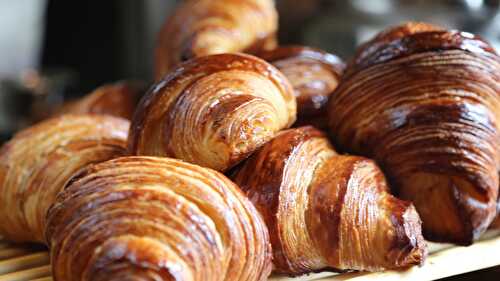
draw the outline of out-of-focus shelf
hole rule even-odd
[[[434,280],[479,270],[500,265],[500,231],[490,231],[472,246],[466,247],[460,247],[444,244],[429,243],[429,255],[424,265],[420,267],[413,267],[405,271],[391,271],[376,273],[359,272],[338,274],[329,272],[309,275],[293,278],[282,276],[272,276],[268,281],[311,281],[315,280],[326,281],[348,281],[391,280],[413,280],[417,281]],[[23,245],[14,245],[0,239],[0,281],[23,281],[27,280],[42,281],[52,281],[49,262],[49,256],[47,252],[35,247]]]

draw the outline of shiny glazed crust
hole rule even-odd
[[[141,83],[124,81],[111,84],[103,85],[87,95],[75,101],[71,101],[63,106],[57,113],[57,115],[68,114],[106,114],[131,120],[137,104],[145,91],[145,87]]]
[[[273,260],[276,271],[292,275],[296,275],[328,269],[345,270],[361,270],[374,271],[401,268],[422,263],[426,254],[425,245],[421,232],[421,223],[414,206],[390,195],[383,175],[373,161],[360,157],[338,155],[333,149],[324,135],[312,127],[303,127],[284,131],[248,159],[234,175],[234,179],[262,214],[269,229],[274,256]]]
[[[105,161],[126,154],[126,142],[129,126],[129,122],[123,119],[109,116],[75,115],[64,115],[57,118],[50,119],[20,132],[0,149],[0,234],[13,241],[29,241],[44,242],[45,217],[48,209],[64,186],[74,174],[89,164]]]
[[[485,230],[494,218],[498,191],[498,170],[500,158],[499,144],[500,98],[500,59],[487,43],[470,34],[454,31],[429,31],[425,28],[422,32],[408,24],[398,27],[402,30],[412,30],[409,35],[392,28],[390,40],[377,39],[373,41],[374,47],[364,46],[349,68],[329,104],[330,129],[338,146],[342,150],[376,159],[384,170],[397,195],[414,203],[422,219],[426,238],[435,241],[469,244]]]
[[[273,0],[188,0],[182,2],[167,20],[164,25],[158,39],[159,41],[156,49],[155,74],[158,81],[180,62],[196,57],[222,53],[243,52],[254,53],[263,49],[271,49],[277,46],[275,36],[278,26],[278,17]]]
[[[297,119],[296,126],[309,125],[313,125],[318,128],[327,128],[327,114],[326,110],[329,97],[338,85],[345,66],[344,62],[338,57],[332,54],[313,48],[301,46],[282,46],[273,50],[260,52],[258,56],[271,63],[281,71],[288,79],[292,85],[297,101]]]
[[[286,78],[274,67],[262,60],[249,55],[237,54],[222,54],[198,58],[182,64],[151,89],[140,102],[132,122],[129,144],[130,151],[135,155],[166,156],[181,159],[192,163],[222,171],[232,167],[273,137],[276,132],[293,124],[296,117],[296,102],[292,88]]]
[[[48,226],[46,235],[50,240],[53,273],[56,281],[171,280],[184,280],[217,281],[222,280],[265,281],[271,270],[271,251],[267,229],[258,212],[235,184],[218,172],[169,158],[141,157],[124,157],[88,167],[58,197],[48,216]]]

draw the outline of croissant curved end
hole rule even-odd
[[[159,36],[159,42],[156,49],[155,74],[157,79],[160,79],[179,63],[197,57],[215,54],[234,52],[248,52],[253,53],[263,50],[276,48],[276,35],[278,27],[278,15],[273,0],[220,0],[216,1],[208,0],[200,0],[198,1],[185,1],[178,6],[171,16],[165,23]]]

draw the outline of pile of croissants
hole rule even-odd
[[[50,249],[53,275],[56,281],[162,280],[265,281],[272,271],[292,276],[321,271],[402,269],[423,263],[427,253],[425,240],[469,245],[485,231],[500,224],[494,221],[499,209],[500,127],[500,57],[490,45],[474,35],[424,23],[407,23],[386,30],[361,46],[347,66],[337,56],[309,47],[277,45],[277,14],[272,0],[188,0],[181,3],[163,26],[156,51],[156,82],[146,92],[141,84],[123,82],[107,85],[64,107],[53,117],[20,132],[0,149],[0,234],[7,239],[45,243]]]

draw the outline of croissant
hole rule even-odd
[[[232,167],[273,137],[276,132],[293,124],[296,117],[296,102],[292,88],[286,78],[276,69],[264,61],[253,56],[240,54],[221,54],[197,58],[184,63],[152,88],[141,101],[133,118],[129,140],[129,150],[134,155],[167,156],[184,160],[202,166],[224,171]]]
[[[338,147],[342,150],[376,159],[386,173],[395,193],[403,199],[413,201],[423,221],[425,237],[431,240],[468,245],[485,231],[495,217],[498,192],[499,145],[500,99],[500,59],[490,45],[471,34],[457,31],[448,31],[431,25],[408,23],[385,32],[363,46],[347,70],[329,105],[329,126]]]
[[[144,85],[136,82],[124,81],[115,83],[103,85],[84,97],[66,104],[57,112],[57,115],[66,114],[107,114],[131,120],[136,106],[144,92],[145,92]]]
[[[343,61],[339,57],[320,50],[308,47],[296,46],[283,46],[272,50],[260,52],[258,56],[271,63],[281,71],[288,79],[292,84],[297,101],[297,119],[296,126],[313,125],[319,128],[328,128],[326,107],[330,94],[334,91],[338,84],[345,66]]]
[[[266,280],[271,270],[271,250],[267,229],[258,212],[235,184],[218,172],[169,158],[142,157],[124,157],[91,166],[73,179],[72,183],[60,194],[48,214],[48,224],[46,236],[50,238],[52,267],[55,280],[73,281],[86,280],[98,281],[105,280],[201,280],[205,281],[234,280],[244,281],[257,280]]]
[[[374,271],[386,269],[395,269],[421,263],[426,256],[426,247],[421,232],[421,223],[418,215],[412,204],[398,199],[390,195],[383,175],[373,161],[360,157],[338,155],[321,132],[310,126],[283,131],[271,141],[266,144],[240,167],[233,176],[234,180],[243,190],[261,213],[269,230],[271,243],[273,248],[273,260],[276,271],[292,275],[296,275],[333,268],[339,270],[361,270]]]
[[[231,0],[188,0],[181,3],[165,23],[159,35],[159,42],[156,49],[155,68],[155,74],[157,79],[161,78],[180,62],[196,57],[222,53],[243,52],[254,53],[261,50],[276,48],[276,36],[278,25],[278,17],[273,0],[241,0],[237,1]]]
[[[61,191],[72,175],[90,163],[94,163],[125,155],[126,151],[126,142],[129,125],[129,121],[109,116],[68,115],[47,120],[20,132],[0,149],[0,235],[13,241],[44,242],[45,216],[49,207],[54,201],[57,194]]]

